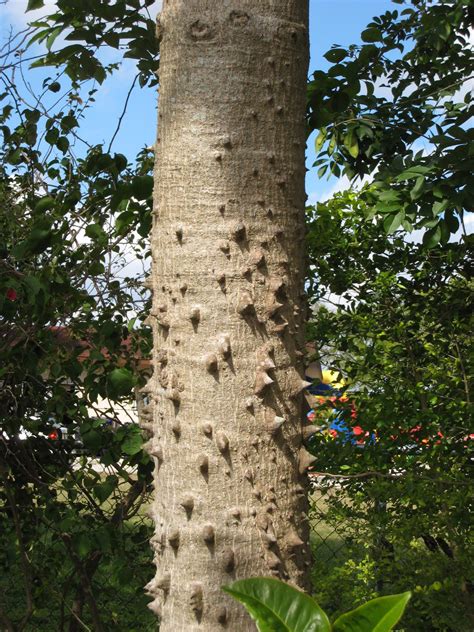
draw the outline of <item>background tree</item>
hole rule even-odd
[[[142,151],[135,162],[84,139],[79,129],[86,107],[93,103],[97,83],[114,68],[96,61],[86,66],[87,47],[52,62],[66,64],[45,79],[39,96],[22,79],[23,65],[29,61],[24,42],[36,32],[31,29],[11,39],[2,50],[1,132],[4,140],[0,154],[0,187],[2,203],[0,222],[0,344],[1,357],[0,438],[1,627],[7,630],[40,630],[129,629],[150,624],[142,587],[149,575],[150,556],[146,544],[151,534],[150,522],[141,513],[150,491],[152,463],[142,448],[142,435],[136,423],[121,424],[118,414],[134,395],[134,388],[140,381],[138,365],[149,352],[150,342],[145,328],[136,336],[136,323],[147,304],[140,261],[146,262],[152,186],[150,151]],[[131,614],[128,607],[131,600],[137,607]],[[48,35],[48,47],[53,43],[54,33]]]
[[[472,237],[467,234],[465,217],[472,207],[472,130],[467,126],[473,108],[468,87],[472,77],[472,48],[468,44],[472,12],[469,2],[434,2],[413,0],[404,7],[374,18],[362,34],[361,46],[333,47],[325,56],[333,64],[326,73],[316,72],[309,86],[308,127],[318,129],[316,165],[321,176],[328,172],[367,182],[357,193],[349,191],[309,210],[310,292],[316,309],[310,335],[321,347],[324,361],[348,379],[347,402],[337,402],[338,413],[353,430],[333,441],[328,433],[334,403],[318,410],[326,431],[312,437],[317,471],[327,473],[320,485],[329,493],[322,513],[314,512],[343,531],[347,557],[329,566],[315,563],[315,583],[320,600],[337,610],[372,594],[414,588],[414,604],[403,623],[409,630],[470,630],[473,613],[469,607],[472,573],[468,522],[472,513],[472,487],[467,473],[472,451],[469,422],[472,417],[471,354]],[[407,230],[422,229],[423,245],[407,239]]]
[[[473,19],[473,10],[469,0],[442,1],[426,0],[394,0],[394,4],[406,6],[374,18],[361,35],[362,44],[345,48],[335,45],[325,56],[332,65],[327,72],[317,71],[308,85],[308,131],[318,130],[316,141],[318,174],[346,175],[352,182],[368,177],[372,184],[362,192],[369,218],[376,214],[384,218],[384,230],[423,228],[424,243],[430,246],[447,242],[463,223],[465,214],[472,211],[473,182],[472,131],[467,124],[473,113],[472,96],[469,87],[473,79],[474,53],[469,41]]]
[[[346,400],[335,405],[350,431],[332,439],[328,431],[335,403],[324,404],[315,410],[323,431],[312,436],[312,452],[316,456],[315,469],[323,476],[319,484],[328,494],[322,516],[316,505],[314,517],[338,526],[348,546],[339,563],[314,565],[315,587],[322,604],[341,612],[356,599],[362,601],[378,592],[390,593],[406,587],[414,590],[414,605],[403,621],[406,630],[468,630],[472,625],[471,592],[472,564],[470,526],[474,496],[469,474],[473,448],[471,431],[472,319],[472,247],[464,240],[429,249],[422,245],[408,241],[400,231],[386,237],[380,222],[367,223],[365,203],[354,193],[344,193],[312,210],[309,238],[310,257],[319,283],[312,293],[316,314],[310,325],[310,336],[319,343],[323,363],[340,373],[347,379]]]
[[[179,630],[254,629],[248,615],[221,592],[221,586],[237,577],[272,574],[304,586],[310,561],[307,545],[306,499],[301,480],[309,456],[301,446],[302,351],[304,342],[302,299],[304,272],[302,245],[304,222],[304,114],[307,61],[307,3],[296,0],[289,2],[242,2],[234,10],[224,3],[175,0],[164,5],[158,27],[161,38],[159,121],[152,248],[154,376],[148,387],[154,401],[153,435],[148,448],[155,460],[154,544],[158,575],[148,588],[156,597],[152,607],[160,614],[162,632]]]

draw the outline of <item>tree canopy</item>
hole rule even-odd
[[[408,2],[393,0],[400,7],[376,17],[361,34],[362,43],[345,48],[336,45],[324,55],[332,65],[327,72],[315,71],[308,87],[308,130],[318,130],[316,141],[318,174],[346,175],[350,180],[367,180],[371,183],[363,191],[368,217],[382,215],[384,229],[390,233],[400,228],[408,231],[421,227],[424,231],[424,243],[428,246],[447,243],[451,235],[456,233],[466,214],[472,210],[473,185],[473,130],[466,125],[473,114],[472,96],[469,86],[473,79],[474,53],[469,39],[473,17],[470,0],[441,1],[415,0]]]

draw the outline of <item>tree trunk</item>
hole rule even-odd
[[[256,629],[244,609],[222,593],[220,587],[239,578],[274,575],[307,589],[309,558],[305,467],[309,456],[303,449],[301,434],[304,258],[305,92],[308,56],[306,0],[165,0],[158,27],[161,36],[160,87],[152,258],[153,309],[149,320],[154,330],[154,374],[149,384],[153,407],[149,450],[156,462],[154,516],[156,532],[152,539],[158,575],[147,587],[155,598],[150,606],[161,618],[161,632],[236,630],[243,632]]]

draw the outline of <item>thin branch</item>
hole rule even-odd
[[[127,109],[129,100],[139,75],[137,74],[134,79],[126,97],[123,109],[118,121],[117,126],[109,144],[107,151],[107,153],[110,153],[112,145],[119,131],[124,117]]]

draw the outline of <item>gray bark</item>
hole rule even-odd
[[[305,90],[308,56],[307,29],[307,0],[165,0],[159,23],[161,40],[160,86],[152,256],[153,309],[149,320],[154,330],[154,374],[148,386],[153,406],[144,425],[152,435],[148,447],[156,462],[154,516],[156,532],[152,540],[158,574],[147,588],[154,597],[151,607],[161,618],[161,632],[232,630],[256,630],[245,611],[219,588],[241,577],[275,576],[307,588],[309,559],[305,466],[309,456],[302,447],[301,428],[303,331]]]

